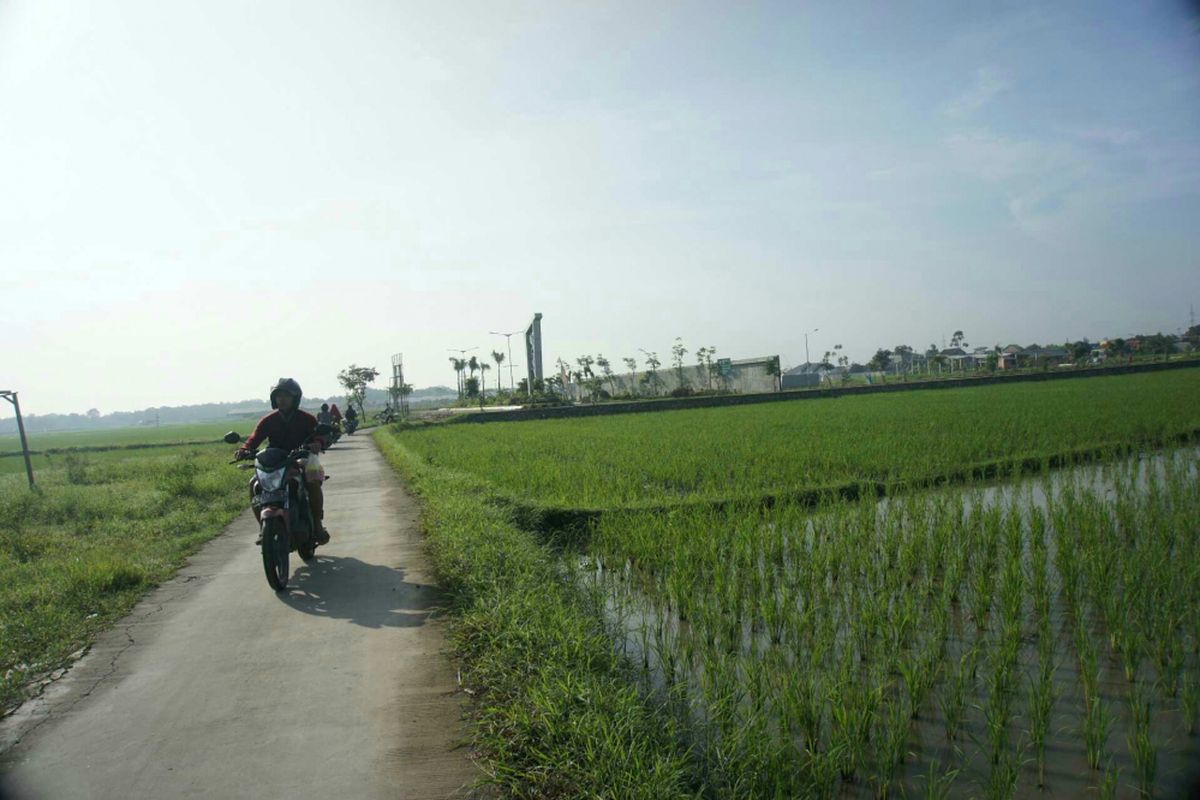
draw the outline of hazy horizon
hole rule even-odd
[[[12,0],[0,4],[0,183],[0,285],[6,329],[0,388],[18,390],[25,414],[122,411],[260,397],[281,374],[296,377],[310,396],[340,394],[335,374],[351,363],[376,367],[385,386],[392,352],[404,352],[408,382],[420,387],[453,384],[450,349],[507,350],[489,331],[522,330],[536,311],[544,314],[545,364],[600,352],[614,363],[653,349],[666,364],[674,337],[733,358],[780,354],[787,365],[805,361],[804,330],[813,360],[837,343],[857,362],[903,342],[921,351],[961,328],[971,346],[1180,332],[1200,294],[1200,24],[1186,2],[822,4],[451,3],[410,7],[384,2],[125,2],[118,6]]]

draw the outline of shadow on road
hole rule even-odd
[[[320,556],[307,563],[303,563],[293,572],[288,591],[276,594],[284,603],[304,613],[335,619],[343,619],[368,628],[422,626],[427,618],[442,605],[443,594],[434,587],[406,582],[404,569],[366,563],[353,557]]]

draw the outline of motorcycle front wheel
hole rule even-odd
[[[287,588],[289,576],[289,561],[290,545],[286,528],[282,519],[278,517],[271,517],[263,522],[262,553],[263,563],[269,585],[276,591],[281,591]]]

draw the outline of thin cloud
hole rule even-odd
[[[1140,137],[1140,132],[1132,129],[1099,127],[1082,130],[1078,133],[1079,137],[1086,141],[1118,146],[1129,144],[1137,141]]]
[[[943,105],[943,113],[952,118],[965,118],[975,113],[987,105],[998,95],[1009,88],[1011,81],[1002,69],[992,66],[985,66],[977,69],[973,83],[967,90]]]

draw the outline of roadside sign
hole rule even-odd
[[[721,378],[731,378],[733,373],[731,359],[727,358],[718,358],[717,363],[718,373]]]

